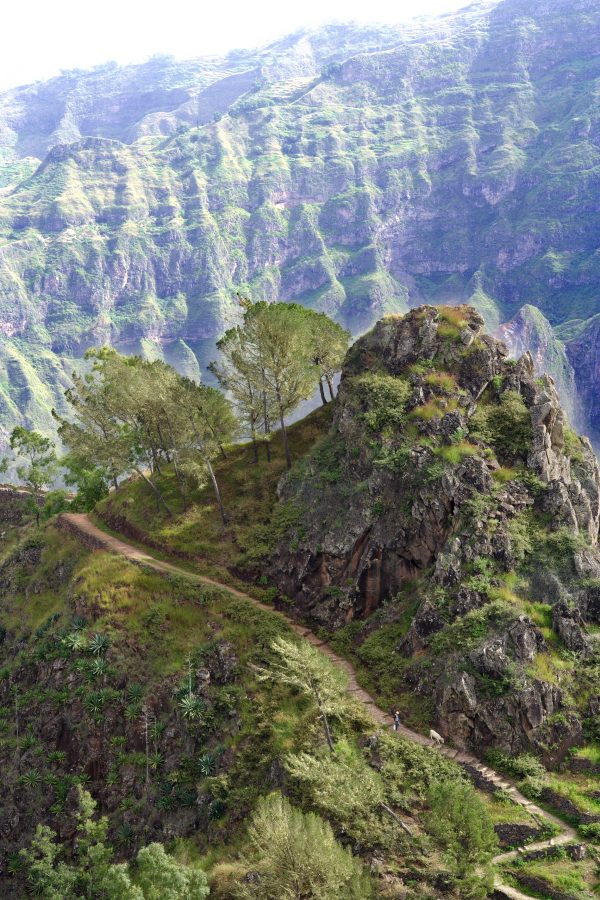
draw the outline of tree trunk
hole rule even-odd
[[[223,504],[219,487],[213,468],[208,457],[203,457],[206,465],[212,482],[215,495],[217,500],[223,524],[227,525],[227,518]]]
[[[134,469],[150,487],[156,499],[158,508],[162,504],[169,517],[174,516],[170,508],[164,499],[161,492],[154,484],[144,473],[140,468],[134,466]]]
[[[211,432],[219,448],[221,455],[226,461],[228,458],[227,454],[222,444],[218,438],[217,434],[215,430],[206,416],[203,408],[201,404],[197,404],[197,408],[206,423],[207,426]]]
[[[382,802],[381,805],[382,809],[388,813],[400,826],[408,835],[412,837],[412,833],[408,826],[404,823],[388,805]]]
[[[172,452],[171,456],[179,492],[183,502],[184,510],[187,510],[188,506],[187,501],[187,496],[185,488],[185,479],[180,470],[177,459],[178,457],[178,453],[171,426],[169,424],[169,434],[172,447]]]
[[[325,734],[328,746],[330,751],[334,753],[334,745],[327,716],[321,709],[321,715],[324,727]]]
[[[283,410],[281,404],[279,406],[282,436],[284,447],[285,452],[286,464],[287,469],[291,469],[291,456],[289,446],[288,435],[284,420],[284,415]]]
[[[266,449],[267,461],[271,462],[271,452],[269,439],[268,437],[270,433],[270,424],[268,412],[267,394],[265,384],[265,376],[263,370],[262,375],[263,389],[262,393],[263,409],[264,430],[266,441]]]
[[[329,389],[331,400],[334,400],[335,398],[332,381],[329,375],[326,375],[326,378]]]
[[[167,444],[163,437],[161,428],[159,423],[157,423],[157,430],[162,447],[163,452],[164,452],[167,463],[171,463],[171,454],[168,449]],[[164,409],[163,412],[164,415]]]
[[[319,380],[319,387],[322,403],[322,405],[326,405],[327,401],[324,390],[322,376]]]
[[[253,463],[257,465],[259,461],[258,452],[258,447],[256,439],[256,435],[254,427],[253,427],[251,432],[253,449]]]

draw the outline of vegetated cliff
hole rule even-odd
[[[545,316],[534,306],[528,304],[523,306],[514,318],[497,329],[494,335],[506,344],[512,357],[518,358],[527,352],[531,354],[536,375],[548,374],[552,377],[563,408],[571,425],[575,428],[584,428],[584,423],[589,423],[591,432],[595,435],[599,432],[590,418],[591,409],[584,413],[580,392],[581,378],[577,384],[574,367],[569,358],[569,353],[565,344],[557,336]],[[585,358],[585,366],[591,361],[589,353],[580,355]]]
[[[294,637],[283,620],[217,588],[203,587],[184,577],[167,577],[105,552],[90,552],[51,523],[38,530],[25,524],[3,547],[0,580],[0,896],[12,900],[29,894],[28,871],[18,851],[29,845],[38,823],[52,827],[65,848],[60,861],[77,862],[76,814],[78,785],[90,792],[109,821],[108,839],[118,859],[132,860],[140,846],[159,840],[181,858],[217,862],[213,894],[222,898],[240,897],[244,884],[258,884],[254,897],[262,896],[254,859],[238,859],[258,797],[277,791],[289,795],[297,809],[317,811],[365,864],[387,897],[410,886],[410,898],[428,898],[441,884],[449,900],[462,896],[435,849],[424,836],[429,813],[428,792],[432,782],[463,781],[460,767],[435,752],[381,731],[354,700],[338,698],[338,714],[331,717],[331,732],[340,752],[329,754],[317,706],[289,687],[257,680],[257,668],[274,663],[273,639]],[[347,781],[354,770],[368,788],[340,806],[336,790],[307,787],[290,769],[289,758],[297,754]],[[399,827],[394,808],[408,824],[412,837]],[[499,819],[511,825],[510,808]],[[390,798],[383,810],[380,798]]]
[[[43,409],[59,400],[65,373],[89,345],[110,342],[127,351],[164,356],[189,374],[199,374],[209,345],[234,315],[232,296],[236,288],[255,297],[293,299],[326,311],[360,334],[384,313],[424,302],[472,302],[494,328],[529,302],[540,308],[553,326],[575,318],[585,321],[597,311],[599,118],[596,84],[600,69],[600,13],[594,0],[543,2],[505,0],[395,29],[340,26],[298,34],[258,51],[184,63],[160,58],[138,67],[104,66],[0,95],[0,142],[4,188],[0,196],[0,398],[4,429],[21,419],[51,427]],[[588,377],[587,356],[575,367],[578,384]],[[587,426],[595,416],[591,392]]]
[[[459,746],[495,746],[512,753],[535,747],[555,764],[590,724],[600,701],[594,668],[598,661],[596,646],[586,626],[599,624],[600,554],[597,547],[600,513],[600,473],[590,443],[569,429],[551,378],[535,375],[531,354],[510,360],[505,345],[485,333],[483,318],[473,308],[424,306],[403,316],[386,316],[348,352],[330,434],[280,485],[280,500],[290,525],[271,562],[274,578],[302,616],[342,635],[359,657],[364,642],[372,676],[393,703],[410,694],[432,699],[436,727]],[[571,654],[579,660],[574,673]]]
[[[575,373],[579,402],[582,408],[584,421],[588,423],[588,428],[591,435],[596,436],[600,434],[600,416],[597,399],[600,394],[600,315],[597,315],[586,321],[577,320],[564,325],[565,343],[568,356]]]

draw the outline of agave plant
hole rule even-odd
[[[32,770],[23,774],[19,778],[19,783],[26,787],[37,787],[41,782],[41,776],[36,770]]]
[[[154,720],[150,728],[149,734],[153,741],[157,741],[161,737],[164,732],[166,728],[166,723]]]
[[[135,683],[130,685],[127,691],[127,698],[129,703],[133,703],[142,699],[143,695],[143,687],[139,684]]]
[[[128,721],[132,721],[139,718],[142,712],[142,708],[140,702],[134,702],[127,705],[125,712],[125,716]]]
[[[93,662],[90,668],[90,674],[94,677],[99,677],[103,676],[107,673],[108,669],[108,665],[105,659],[101,657],[97,657]]]
[[[54,762],[60,764],[65,762],[67,755],[65,751],[56,750],[48,752],[46,758],[48,762]]]
[[[24,860],[22,858],[18,852],[13,852],[7,857],[6,868],[8,874],[13,875],[17,874],[21,870],[25,864]]]
[[[118,828],[116,833],[118,841],[123,844],[128,844],[132,841],[134,834],[134,830],[132,826],[128,823],[122,823]]]
[[[20,744],[22,750],[26,750],[30,749],[36,745],[37,741],[35,737],[31,732],[26,732],[21,739]]]
[[[77,652],[87,649],[88,645],[87,638],[80,630],[69,632],[63,640],[64,644],[70,649]]]
[[[95,655],[101,655],[107,652],[110,642],[108,636],[100,633],[96,633],[89,639],[88,649]]]
[[[191,720],[195,720],[200,719],[204,710],[204,705],[200,699],[193,694],[190,693],[181,698],[179,705],[181,711],[184,718]]]
[[[200,774],[206,777],[211,775],[214,771],[216,767],[216,760],[211,754],[207,753],[201,756],[198,761],[198,767]]]
[[[85,699],[85,705],[88,711],[94,716],[99,715],[102,711],[104,699],[102,695],[97,693],[90,693]]]
[[[168,811],[172,810],[175,804],[175,801],[173,797],[167,794],[161,795],[156,802],[156,807],[162,811],[168,812]]]
[[[149,765],[151,769],[155,770],[159,768],[164,762],[164,757],[162,753],[158,752],[149,755]]]

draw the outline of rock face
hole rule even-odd
[[[532,5],[530,0],[500,0],[437,19],[384,28],[339,26],[295,34],[269,47],[208,60],[154,59],[141,66],[107,66],[0,93],[0,188],[0,321],[0,408],[6,429],[21,420],[52,430],[48,409],[60,403],[64,382],[87,346],[109,343],[126,352],[160,356],[196,378],[221,331],[235,318],[234,290],[263,299],[293,299],[329,313],[360,334],[387,311],[403,311],[434,296],[440,302],[471,302],[494,328],[533,302],[555,327],[580,316],[582,326],[597,312],[599,136],[596,48],[600,42],[600,11],[595,0],[566,0]],[[592,381],[596,355],[591,334],[566,346],[580,386]],[[592,382],[585,394],[586,427],[598,414]],[[538,360],[541,340],[527,327],[521,331]]]
[[[557,338],[549,321],[535,306],[527,304],[522,307],[514,318],[503,324],[496,330],[495,335],[506,344],[511,356],[516,359],[527,352],[531,353],[536,375],[549,374],[553,379],[560,398],[561,405],[573,427],[578,428],[590,419],[584,418],[579,398],[574,369],[569,359],[566,347],[562,341]]]
[[[513,362],[501,342],[485,334],[483,318],[471,307],[438,308],[426,305],[405,315],[384,318],[348,351],[330,433],[313,454],[280,482],[280,499],[294,524],[274,552],[271,569],[280,588],[304,618],[333,630],[377,612],[377,622],[395,621],[412,609],[408,624],[394,651],[409,688],[434,697],[438,729],[459,747],[497,745],[514,754],[530,746],[555,747],[546,754],[556,762],[582,731],[576,712],[562,713],[566,698],[559,675],[547,682],[536,674],[538,657],[551,654],[544,635],[529,613],[531,598],[548,605],[555,634],[565,647],[585,659],[592,650],[585,626],[600,616],[600,593],[593,578],[600,563],[597,547],[600,518],[600,472],[589,442],[569,430],[551,377],[536,375],[530,353]]]
[[[434,565],[434,578],[446,587],[459,582],[461,557],[475,555],[455,534],[457,514],[477,495],[491,495],[498,462],[464,441],[484,392],[501,388],[499,410],[503,394],[519,397],[530,433],[521,463],[544,484],[543,507],[575,533],[586,533],[595,546],[600,519],[600,478],[595,458],[585,438],[577,441],[581,460],[574,464],[564,451],[564,417],[551,378],[535,379],[532,360],[528,353],[515,366],[508,360],[505,346],[484,334],[484,321],[473,308],[451,310],[459,325],[445,322],[437,308],[424,306],[402,317],[386,317],[351,349],[344,369],[329,443],[336,468],[331,476],[318,471],[318,461],[312,465],[313,477],[293,476],[281,486],[281,500],[293,499],[302,509],[302,537],[296,550],[282,545],[275,561],[282,587],[306,613],[329,625],[337,625],[357,615],[367,614],[399,589],[404,581]],[[496,493],[495,522],[505,522],[535,502],[522,481],[512,480]],[[512,564],[512,545],[504,528],[481,534],[480,552]],[[438,629],[428,608],[414,623],[414,633],[430,634]],[[405,409],[393,408],[395,378],[405,394]],[[393,434],[385,419],[410,422]],[[378,433],[368,423],[379,415],[383,426]],[[371,372],[383,373],[380,383],[371,381]],[[444,465],[445,459],[456,457],[456,465]],[[369,403],[384,404],[381,410],[371,408]],[[355,488],[351,502],[342,501]],[[448,342],[448,329],[456,331]]]
[[[600,438],[600,412],[597,401],[600,388],[600,316],[596,315],[587,321],[577,320],[570,326],[564,326],[564,336],[567,353],[575,374],[582,412],[583,420],[586,424],[588,433],[598,442]]]

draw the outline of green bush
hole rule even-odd
[[[506,391],[501,395],[499,404],[486,405],[480,404],[472,418],[470,432],[472,437],[492,446],[501,462],[525,461],[532,444],[533,433],[530,413],[521,395],[514,391]]]
[[[578,826],[578,830],[581,836],[595,844],[600,844],[600,821],[587,824],[582,824]]]
[[[365,408],[364,419],[369,428],[373,431],[379,433],[386,427],[399,428],[403,424],[406,404],[411,392],[411,386],[407,381],[401,378],[373,372],[368,372],[357,377],[353,381],[353,387],[361,404]]]
[[[427,829],[443,852],[443,856],[458,883],[460,897],[476,900],[487,897],[493,880],[489,865],[493,855],[497,850],[497,842],[491,817],[484,803],[477,795],[471,784],[454,781],[433,784],[428,793],[428,799],[431,810],[425,821]]]
[[[329,824],[313,813],[306,814],[295,808],[280,794],[272,794],[259,802],[250,826],[248,848],[243,858],[242,869],[225,896],[266,900],[279,900],[284,897],[318,897],[322,900],[336,900],[340,897],[356,900],[367,900],[373,896],[372,884],[360,861],[352,856],[351,852],[338,843]],[[259,881],[246,879],[245,875],[250,871],[259,873]]]

